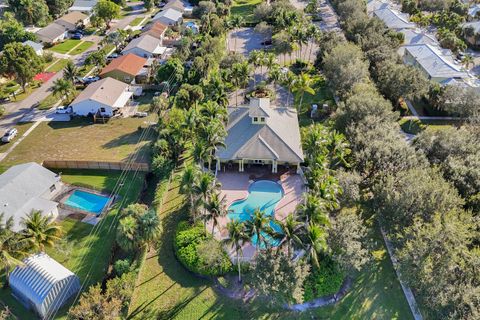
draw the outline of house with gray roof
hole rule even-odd
[[[73,12],[78,11],[76,12],[81,12],[90,16],[93,12],[93,8],[94,8],[98,1],[99,0],[75,0],[73,4],[68,10],[69,12]]]
[[[464,79],[469,78],[468,73],[446,56],[437,48],[427,44],[416,44],[404,46],[405,49],[403,59],[405,64],[413,65],[423,71],[428,78],[438,83],[443,83],[450,79]]]
[[[54,44],[58,42],[62,41],[66,38],[67,38],[68,33],[68,29],[63,26],[54,22],[41,29],[36,32],[37,37],[41,42],[49,44]]]
[[[132,53],[143,58],[151,58],[162,57],[167,48],[162,46],[162,40],[155,37],[149,34],[145,34],[133,40],[122,50],[122,54],[125,55]]]
[[[13,166],[0,175],[0,212],[3,212],[5,220],[12,218],[13,225],[12,230],[16,232],[23,230],[21,220],[33,211],[31,210],[37,210],[41,211],[43,215],[49,215],[55,218],[58,216],[58,203],[51,200],[62,191],[63,185],[59,175],[51,171],[36,163],[32,162]]]
[[[38,56],[42,56],[43,54],[43,50],[44,46],[40,43],[35,42],[30,40],[28,40],[22,43],[24,46],[26,45],[31,47],[35,52]]]
[[[23,264],[16,267],[9,277],[9,283],[13,296],[28,309],[32,310],[36,314],[42,319],[50,319],[59,308],[69,299],[80,290],[80,282],[77,276],[45,253],[40,253],[31,256],[23,260]]]
[[[172,8],[168,8],[168,9],[163,10],[156,14],[152,20],[154,22],[158,21],[165,25],[171,26],[174,25],[178,25],[182,23],[182,16],[183,16],[182,12],[181,12],[176,9]]]
[[[382,9],[389,8],[390,6],[390,5],[387,0],[370,0],[368,1],[367,2],[367,12],[370,16],[372,15],[374,11]]]
[[[234,164],[238,166],[240,172],[245,171],[245,166],[256,165],[270,166],[273,173],[278,172],[278,166],[287,166],[300,168],[300,164],[304,159],[301,143],[297,111],[292,108],[271,106],[269,98],[252,98],[248,106],[233,107],[228,108],[229,118],[227,128],[228,135],[225,141],[226,148],[221,148],[216,152],[217,164],[217,170],[223,170],[227,167]]]
[[[373,11],[373,16],[383,21],[388,28],[396,30],[407,29],[413,29],[417,27],[414,23],[410,22],[407,15],[391,8],[385,8]]]

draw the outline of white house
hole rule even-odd
[[[54,22],[41,29],[36,32],[36,34],[39,40],[44,43],[48,43],[53,44],[62,41],[66,38],[67,38],[68,32],[68,31],[65,27]]]
[[[133,40],[122,50],[122,54],[125,55],[132,53],[143,58],[161,57],[165,52],[166,48],[161,45],[162,41],[154,36],[147,34],[145,34]]]
[[[68,10],[69,12],[73,12],[78,11],[76,12],[81,12],[89,16],[93,13],[93,10],[98,1],[99,0],[75,0],[73,4]]]
[[[31,310],[43,319],[48,319],[70,298],[80,290],[80,282],[77,276],[45,253],[40,253],[31,256],[25,259],[22,265],[17,266],[10,275],[9,282],[12,291],[12,295],[27,308]]]
[[[162,11],[155,15],[152,21],[158,21],[164,24],[165,25],[178,25],[182,23],[182,12],[172,8],[168,8],[168,9]]]
[[[74,114],[82,116],[97,114],[104,116],[110,117],[127,105],[133,94],[130,90],[129,85],[125,83],[109,77],[90,84],[79,95],[71,104],[72,110]]]
[[[396,30],[406,29],[410,28],[413,29],[417,27],[414,23],[410,22],[407,15],[396,10],[387,7],[387,8],[380,9],[373,11],[373,16],[383,21],[388,28]]]
[[[43,45],[40,43],[35,42],[30,40],[26,40],[28,41],[23,42],[23,45],[27,45],[31,47],[33,47],[32,48],[38,56],[42,56],[43,54]]]
[[[0,175],[0,212],[3,212],[5,220],[12,218],[13,224],[12,230],[16,232],[21,231],[23,228],[21,223],[23,219],[34,210],[40,210],[43,215],[49,215],[55,218],[58,216],[58,203],[51,200],[61,192],[63,185],[59,175],[47,169],[36,163],[32,162],[13,166]]]

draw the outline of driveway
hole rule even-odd
[[[255,32],[253,28],[240,28],[234,31],[229,31],[227,39],[227,47],[229,52],[237,52],[245,55],[246,57],[252,51],[262,49],[264,46],[260,43],[264,41],[264,37],[260,34]]]
[[[42,122],[59,121],[63,122],[70,121],[70,116],[67,114],[57,114],[55,109],[51,108],[53,109],[45,110],[35,110],[29,113],[20,119],[19,122]]]

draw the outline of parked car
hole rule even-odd
[[[138,117],[140,118],[147,117],[148,115],[148,113],[146,112],[135,112],[134,117]]]
[[[14,139],[17,135],[18,134],[18,130],[16,128],[12,128],[8,130],[7,130],[1,140],[2,142],[7,143]]]
[[[106,60],[109,61],[113,60],[121,56],[119,55],[121,54],[115,53],[110,54],[112,55],[107,56]]]
[[[55,113],[60,114],[67,114],[71,113],[72,108],[71,107],[63,106],[58,106],[56,109]]]
[[[71,38],[71,39],[78,40],[82,39],[83,38],[83,34],[79,33],[76,33],[72,35]]]
[[[261,41],[261,45],[266,46],[272,45],[272,40],[270,39],[271,40],[266,40],[262,42]]]
[[[85,84],[89,84],[100,80],[100,77],[96,76],[87,76],[89,77],[84,77],[82,80],[83,83]]]

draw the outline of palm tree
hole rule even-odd
[[[287,88],[289,92],[292,96],[292,101],[293,99],[293,92],[295,85],[296,80],[297,82],[297,78],[293,72],[289,71],[284,75],[283,80],[284,85],[287,87]],[[290,96],[289,94],[287,97],[287,106],[290,106],[289,100]]]
[[[279,66],[277,62],[277,56],[272,52],[267,52],[264,57],[265,61],[265,65],[270,72],[274,69],[278,69]]]
[[[237,260],[238,278],[238,282],[241,283],[241,266],[240,255],[243,254],[242,247],[244,242],[248,240],[248,237],[245,232],[245,224],[237,220],[233,220],[227,224],[227,228],[229,236],[225,241],[234,248],[236,254]]]
[[[271,218],[266,215],[264,211],[263,211],[258,208],[256,208],[250,220],[247,220],[245,224],[245,231],[249,238],[254,238],[255,236],[257,240],[256,243],[257,251],[260,247],[262,242],[266,245],[264,234],[273,234],[270,224]]]
[[[228,120],[228,113],[226,108],[213,101],[207,101],[206,103],[202,104],[200,109],[200,113],[206,121],[210,121],[216,118],[220,120],[224,123]]]
[[[328,225],[330,224],[328,216],[326,212],[326,205],[320,198],[313,194],[307,194],[303,203],[299,206],[298,211],[299,215],[305,220],[307,224],[313,221],[322,225]]]
[[[194,144],[192,154],[195,161],[199,164],[201,168],[204,168],[204,163],[210,159],[210,154],[211,152],[209,148],[204,140],[199,139],[194,142]]]
[[[276,92],[277,90],[278,83],[282,82],[284,75],[281,70],[279,66],[276,66],[271,69],[269,69],[268,80],[272,82],[273,82],[274,88]]]
[[[341,164],[349,168],[349,165],[345,158],[352,152],[347,141],[344,135],[335,130],[329,133],[330,145],[330,158],[334,161],[332,164],[333,167],[336,167]]]
[[[40,252],[44,251],[46,247],[53,247],[55,242],[59,240],[62,233],[62,228],[56,224],[51,216],[43,216],[41,212],[42,211],[34,210],[23,219],[22,218],[21,224],[24,228],[22,235],[31,248],[35,251],[39,250]]]
[[[296,92],[301,94],[300,102],[299,103],[297,111],[300,112],[301,110],[302,105],[305,92],[314,95],[315,91],[312,87],[312,82],[313,82],[311,78],[308,74],[302,73],[297,78],[292,89],[292,92]]]
[[[158,238],[161,230],[160,220],[156,211],[154,210],[149,210],[138,218],[138,234],[137,236],[138,240],[142,246],[145,246],[146,250],[148,250],[148,246],[154,241]]]
[[[474,67],[474,59],[471,54],[467,54],[462,58],[462,62],[464,65],[468,70],[471,63]]]
[[[322,228],[312,222],[310,222],[307,228],[307,235],[306,239],[307,249],[307,254],[310,259],[315,267],[319,268],[319,254],[327,248],[326,237],[326,231]]]
[[[25,250],[24,241],[20,238],[18,234],[12,231],[13,223],[13,219],[11,216],[4,224],[4,214],[0,212],[0,262],[1,266],[4,270],[6,278],[5,286],[8,286],[9,278],[9,274],[13,267],[23,264],[19,259],[27,254]]]
[[[249,63],[246,60],[245,62],[233,64],[232,69],[231,78],[232,76],[232,84],[239,90],[245,88],[248,84],[251,77],[250,72],[251,72]],[[236,106],[238,106],[238,92],[236,95]]]
[[[205,226],[207,221],[212,220],[212,235],[214,235],[215,226],[218,224],[218,219],[226,215],[227,213],[226,199],[225,196],[221,197],[219,192],[213,192],[210,196],[207,203],[205,204],[206,208],[206,216],[203,217],[205,221]]]
[[[74,87],[76,78],[79,76],[79,70],[71,60],[69,60],[63,71],[64,73],[63,75],[64,79],[71,81],[72,84]]]
[[[202,126],[202,130],[200,130],[200,136],[206,143],[206,145],[209,150],[208,169],[210,170],[212,160],[214,156],[214,152],[220,147],[226,147],[224,141],[227,134],[226,130],[223,123],[219,119],[214,119],[206,125]]]
[[[264,57],[264,52],[259,50],[254,50],[250,52],[248,62],[253,65],[253,75],[254,87],[256,83],[256,76],[255,78],[257,68],[262,65],[262,61]]]
[[[72,84],[70,81],[61,78],[53,82],[53,86],[52,89],[53,95],[58,96],[66,97],[68,99],[74,89]]]
[[[238,15],[233,15],[230,19],[228,24],[233,30],[233,34],[235,34],[236,30],[242,26],[244,22],[244,18],[242,16]],[[235,36],[234,39],[234,51],[236,50],[237,46],[237,36]]]
[[[194,197],[194,193],[193,186],[195,185],[199,172],[198,168],[194,165],[189,165],[184,168],[182,175],[180,177],[180,192],[188,197],[189,201],[190,213],[194,221],[195,219],[195,212],[197,208],[195,206],[196,203]]]
[[[303,223],[297,220],[293,214],[289,214],[284,221],[276,221],[277,225],[281,228],[281,236],[285,241],[281,244],[285,244],[287,247],[288,256],[291,257],[291,253],[295,244],[302,245],[302,241],[300,236],[302,229]]]
[[[134,248],[138,240],[136,237],[137,233],[137,220],[132,216],[126,216],[120,220],[117,231],[116,240],[119,246],[126,251],[130,250]]]
[[[193,192],[196,196],[199,203],[203,208],[203,212],[202,216],[206,216],[207,206],[208,201],[210,197],[215,191],[220,189],[220,184],[216,181],[214,176],[209,172],[202,172],[196,180],[193,186]]]

